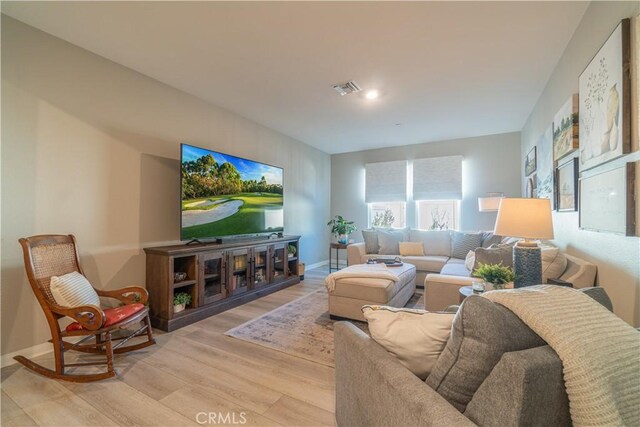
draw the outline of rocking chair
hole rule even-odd
[[[124,306],[104,310],[96,305],[86,305],[78,307],[64,307],[57,304],[51,292],[50,281],[52,276],[61,276],[74,271],[84,275],[80,266],[76,240],[73,235],[42,235],[19,239],[23,249],[26,272],[33,291],[44,312],[50,328],[55,359],[55,370],[49,369],[22,356],[15,356],[16,360],[27,368],[47,377],[74,382],[89,382],[113,377],[117,374],[113,366],[113,353],[123,353],[143,348],[155,344],[153,336],[147,306],[148,294],[145,288],[135,286],[109,291],[95,289],[98,296],[118,299]],[[69,349],[85,353],[100,354],[106,356],[106,361],[78,363],[65,363],[64,355]],[[90,374],[65,374],[65,368],[98,365],[106,365],[106,372]],[[133,332],[123,336],[113,336],[114,332],[131,327],[142,322],[142,326]],[[124,346],[130,339],[146,333],[147,340],[143,342]],[[58,321],[66,316],[76,321],[62,330]],[[85,337],[74,343],[62,340],[71,337]],[[95,338],[95,343],[87,342]]]

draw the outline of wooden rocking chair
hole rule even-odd
[[[83,274],[79,261],[76,239],[73,235],[42,235],[19,239],[23,249],[26,272],[33,291],[44,312],[50,328],[55,359],[55,370],[48,369],[22,356],[16,356],[15,360],[31,370],[47,377],[75,382],[90,382],[112,377],[116,375],[113,365],[113,353],[123,353],[143,348],[155,344],[152,331],[147,307],[143,305],[148,301],[148,294],[145,288],[133,286],[111,291],[95,290],[99,296],[117,299],[123,303],[124,307],[103,310],[94,304],[77,307],[64,307],[56,304],[50,289],[50,280],[52,276],[59,276],[76,271]],[[78,363],[64,363],[64,353],[69,350],[106,355],[106,361]],[[91,374],[66,374],[64,368],[98,365],[107,365],[106,372]],[[112,336],[114,332],[126,329],[142,322],[142,326],[130,334],[123,336]],[[131,339],[146,332],[147,340],[141,343],[122,346]],[[76,321],[62,331],[58,320],[66,316]],[[85,336],[81,340],[75,343],[64,341],[63,338]],[[96,338],[94,343],[86,342]]]

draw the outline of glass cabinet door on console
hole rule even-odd
[[[224,252],[200,255],[200,260],[199,264],[201,281],[200,304],[205,305],[223,299],[227,297],[226,277],[225,270],[226,269]]]
[[[287,256],[286,247],[285,243],[280,243],[271,245],[272,253],[272,273],[271,277],[273,282],[280,281],[286,279]]]
[[[228,289],[231,295],[237,295],[246,292],[249,288],[251,276],[250,250],[248,248],[244,249],[229,250],[228,254],[228,267],[229,273],[227,278],[228,282]]]
[[[262,246],[258,246],[251,249],[251,262],[252,266],[251,270],[252,288],[256,288],[268,284],[271,271],[269,259],[269,247],[266,245]]]

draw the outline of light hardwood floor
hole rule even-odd
[[[46,379],[16,364],[2,369],[1,400],[1,426],[110,426],[114,425],[167,426],[198,425],[198,421],[207,421],[204,425],[220,425],[275,426],[335,426],[334,408],[335,398],[334,369],[329,367],[237,339],[225,336],[223,332],[322,287],[328,268],[308,270],[302,283],[170,333],[156,332],[157,345],[138,352],[116,357],[116,367],[120,374],[117,378],[89,384],[77,384]],[[53,356],[49,354],[35,359],[52,365]],[[82,355],[83,362],[95,356]]]

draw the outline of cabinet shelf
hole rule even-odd
[[[217,279],[221,277],[219,273],[218,275],[217,273],[215,274],[204,274],[204,279],[206,280],[213,279]]]
[[[172,284],[172,288],[175,289],[196,284],[198,282],[195,280],[184,280],[179,282],[175,282]]]

